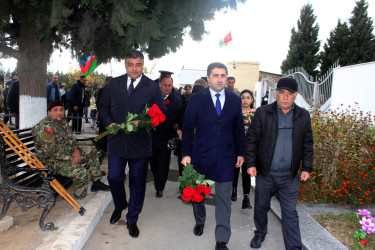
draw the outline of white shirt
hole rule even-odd
[[[136,87],[140,81],[142,77],[142,74],[140,77],[136,79],[133,83],[134,89],[136,88]],[[128,90],[131,82],[131,79],[128,75],[127,84],[127,88]]]
[[[221,91],[218,93],[217,93],[210,88],[209,89],[210,93],[213,101],[213,103],[216,109],[216,101],[217,99],[216,94],[220,94],[219,101],[220,99],[221,105],[221,109],[222,111],[225,101],[225,88]]]

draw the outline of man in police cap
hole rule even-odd
[[[313,164],[313,139],[310,115],[308,111],[300,107],[294,103],[297,96],[298,85],[295,79],[288,78],[281,78],[277,84],[276,101],[271,104],[259,107],[257,110],[246,135],[246,141],[245,162],[248,174],[256,177],[254,220],[256,228],[255,235],[251,241],[250,248],[260,248],[264,240],[267,233],[267,226],[268,222],[267,213],[270,208],[271,197],[277,192],[279,197],[282,215],[282,230],[286,249],[301,249],[302,245],[297,211],[296,208],[299,189],[298,178],[305,182],[309,179]],[[298,171],[302,165],[302,171],[300,177]]]
[[[48,106],[48,115],[32,128],[32,133],[34,138],[36,155],[44,165],[52,169],[55,173],[72,178],[73,182],[74,197],[78,199],[83,199],[87,194],[88,179],[87,176],[89,173],[90,179],[93,183],[91,187],[91,192],[100,191],[109,191],[109,186],[100,181],[102,175],[96,149],[94,147],[84,146],[82,147],[77,145],[77,141],[73,137],[69,125],[63,120],[65,113],[64,105],[62,100],[54,100]]]

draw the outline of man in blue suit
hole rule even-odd
[[[108,145],[108,179],[114,202],[115,208],[110,220],[111,225],[115,223],[121,218],[122,210],[128,208],[128,212],[126,216],[128,230],[131,237],[138,237],[139,231],[137,224],[138,216],[141,212],[143,205],[145,193],[148,162],[149,158],[152,154],[151,138],[151,134],[147,133],[146,128],[140,128],[138,132],[127,134],[120,132],[115,135],[108,135],[107,141]],[[127,74],[112,79],[106,87],[99,104],[100,116],[105,126],[110,126],[123,123],[127,118],[128,112],[140,114],[146,106],[150,107],[155,103],[165,115],[166,109],[160,88],[156,83],[143,74],[144,56],[140,51],[132,50],[126,54],[125,63]],[[129,164],[129,186],[130,194],[129,203],[127,203],[124,185],[126,164]]]
[[[241,167],[244,162],[244,141],[245,136],[243,118],[241,108],[241,98],[225,88],[228,72],[227,67],[221,63],[211,63],[207,69],[207,78],[209,87],[190,97],[185,115],[182,132],[182,164],[192,163],[199,173],[206,175],[206,178],[215,181],[215,198],[216,206],[215,210],[216,224],[215,234],[216,244],[215,249],[228,249],[226,244],[228,244],[231,233],[230,223],[231,207],[231,201],[230,199],[235,167]],[[206,216],[205,208],[203,203],[193,203],[194,215],[196,222],[194,229],[194,234],[198,236],[202,235]],[[192,137],[195,129],[194,142]]]

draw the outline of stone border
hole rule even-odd
[[[89,200],[84,206],[86,210],[85,214],[82,216],[76,216],[69,224],[65,226],[61,233],[55,238],[51,240],[45,242],[38,246],[36,250],[63,249],[82,249],[84,245],[92,233],[100,219],[104,211],[112,199],[112,196],[110,192],[97,192],[91,197],[90,195]]]
[[[316,221],[307,213],[301,207],[297,206],[297,210],[299,215],[299,221],[301,233],[303,247],[308,250],[319,249],[324,249],[347,250],[348,248],[338,240],[330,233]],[[271,201],[271,210],[281,222],[281,210],[279,202],[274,196]]]

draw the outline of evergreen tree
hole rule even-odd
[[[99,62],[107,62],[112,58],[123,59],[129,49],[136,48],[148,53],[151,59],[163,56],[167,53],[176,51],[182,44],[185,30],[196,40],[200,40],[205,32],[204,21],[213,19],[215,12],[226,7],[236,8],[237,2],[243,2],[247,0],[231,0],[227,1],[207,0],[186,0],[182,1],[168,0],[73,0],[0,0],[0,56],[8,56],[18,59],[17,70],[19,74],[20,86],[20,110],[22,110],[22,96],[35,97],[45,97],[47,73],[47,64],[53,49],[63,47],[70,48],[75,57],[86,58],[93,50],[96,54]],[[33,106],[28,99],[29,103],[25,107]],[[21,113],[21,123],[23,118]]]
[[[291,33],[291,39],[289,43],[289,48],[288,53],[286,59],[282,62],[281,69],[284,74],[287,71],[296,67],[302,67],[310,74],[315,76],[317,73],[316,69],[318,65],[319,61],[319,57],[318,53],[320,48],[320,41],[318,41],[319,24],[314,24],[316,20],[316,17],[313,13],[313,9],[311,4],[307,4],[302,7],[300,14],[300,18],[297,24],[297,30],[293,27]]]
[[[339,60],[340,65],[345,66],[343,65],[348,65],[348,61],[351,57],[351,53],[349,48],[350,40],[350,31],[348,25],[344,22],[342,24],[339,18],[337,25],[334,30],[330,31],[330,36],[327,41],[324,45],[321,54],[321,66],[320,70],[322,75],[326,73],[331,66],[338,60]]]
[[[375,39],[373,33],[373,21],[371,17],[368,17],[367,8],[368,10],[368,5],[365,0],[361,0],[357,2],[356,1],[356,5],[352,12],[352,16],[349,20],[350,26],[350,42],[349,46],[350,50],[350,55],[347,61],[347,65],[349,65],[367,62],[375,60]]]

